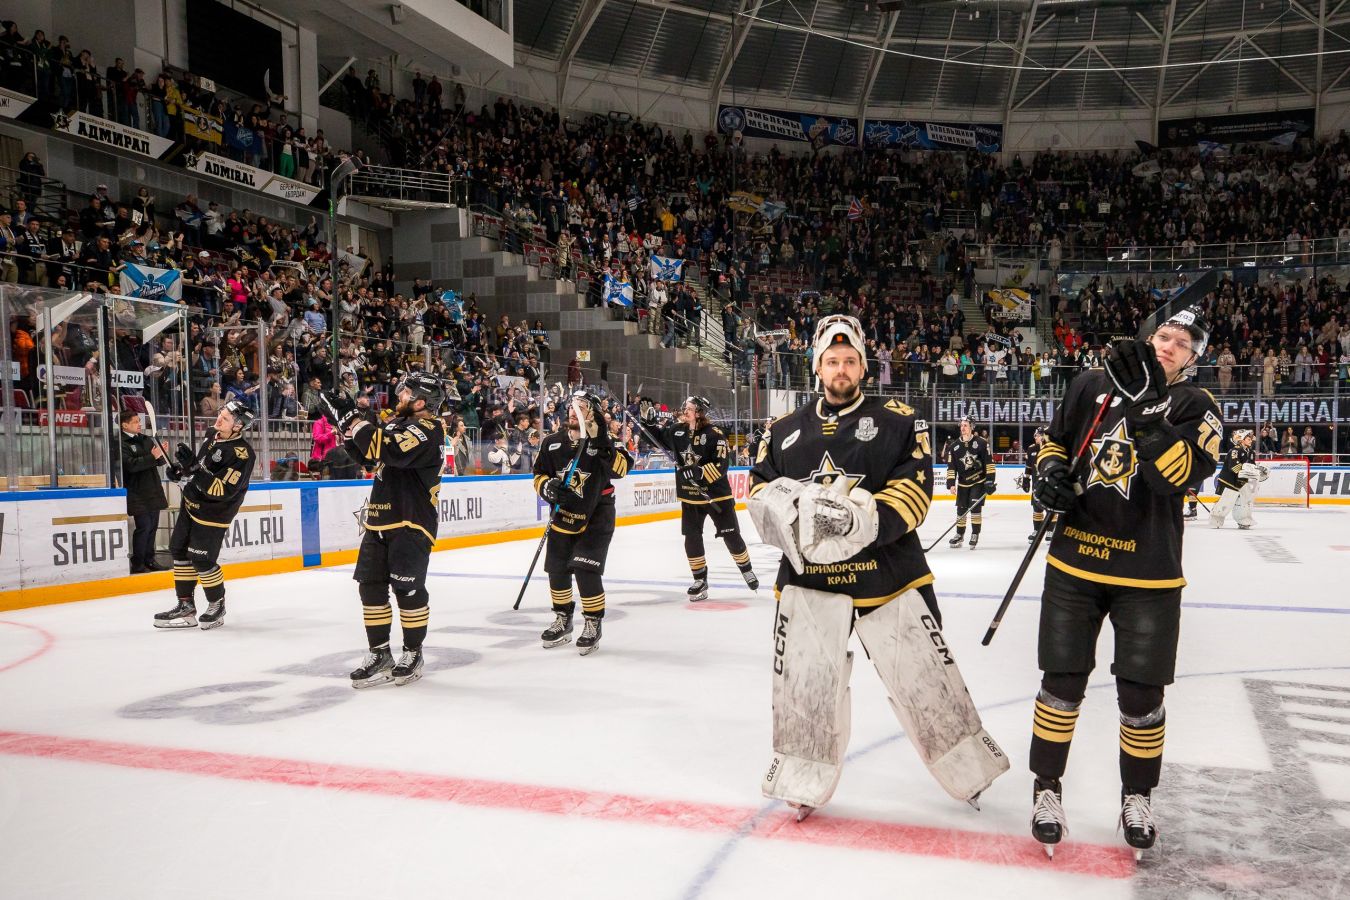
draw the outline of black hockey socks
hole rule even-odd
[[[175,594],[178,599],[193,604],[197,578],[197,571],[190,561],[173,560],[173,571]]]
[[[1120,771],[1122,785],[1134,793],[1146,793],[1159,784],[1165,733],[1165,713],[1162,687],[1146,685],[1124,679],[1117,679],[1118,702],[1120,710]]]
[[[209,568],[198,570],[197,577],[203,589],[204,596],[208,602],[215,602],[223,599],[225,593],[223,572],[218,565],[213,564]]]
[[[1081,703],[1084,696],[1088,679],[1088,675],[1045,673],[1035,704],[1033,716],[1033,732],[1029,758],[1030,770],[1043,779],[1060,779],[1064,774]]]
[[[399,608],[404,650],[420,651],[429,626],[429,594],[425,588],[419,588],[412,591],[394,591]]]
[[[575,573],[578,591],[580,595],[583,614],[587,617],[596,618],[603,618],[605,611],[605,595],[602,578],[599,573],[583,570]]]
[[[392,626],[392,609],[389,601],[387,584],[382,583],[359,583],[359,593],[363,608],[364,622],[369,648],[376,648],[388,645]]]
[[[733,533],[725,536],[724,541],[731,555],[739,570],[743,572],[751,569],[750,555],[744,540],[739,533]]]
[[[548,578],[553,612],[571,616],[576,608],[573,598],[571,577],[565,573],[548,573]]]
[[[685,535],[684,540],[685,550],[692,576],[696,580],[706,580],[708,570],[703,539],[701,535]]]

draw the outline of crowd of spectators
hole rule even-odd
[[[26,38],[15,21],[0,21],[0,85],[36,97],[40,104],[62,114],[86,113],[183,143],[189,150],[208,151],[318,187],[341,152],[331,146],[321,129],[311,135],[282,108],[287,97],[279,95],[253,99],[234,94],[208,80],[165,64],[157,73],[129,66],[120,56],[102,68],[88,49],[76,50],[67,35],[58,35],[54,44],[40,28]]]

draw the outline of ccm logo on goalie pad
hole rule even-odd
[[[786,631],[789,617],[780,613],[775,633],[775,649],[774,672],[778,676],[784,674],[784,657],[786,646]],[[768,778],[772,779],[772,768]]]
[[[929,637],[942,659],[944,665],[955,665],[954,661],[938,627],[931,615],[925,614],[919,618],[921,625],[928,630]]]

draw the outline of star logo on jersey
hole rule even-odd
[[[850,491],[861,483],[863,476],[850,474],[837,466],[833,461],[828,450],[823,456],[817,468],[805,479],[805,483],[817,483],[827,486],[831,484],[838,478],[847,478],[847,486]]]
[[[585,472],[578,468],[573,474],[571,482],[567,487],[578,496],[584,496],[585,484],[591,473]],[[561,479],[566,479],[567,467],[558,471],[557,476]]]
[[[1091,473],[1087,484],[1088,488],[1098,484],[1116,489],[1124,498],[1129,499],[1131,481],[1137,469],[1137,461],[1132,440],[1128,434],[1125,421],[1121,419],[1111,430],[1092,443]]]

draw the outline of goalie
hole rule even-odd
[[[932,454],[928,424],[900,401],[864,397],[859,390],[865,361],[862,329],[854,317],[835,315],[821,319],[814,335],[813,356],[824,397],[775,421],[759,444],[747,508],[762,540],[783,551],[775,585],[779,600],[774,620],[773,756],[762,786],[764,794],[797,807],[799,820],[831,799],[840,775],[850,730],[850,632],[855,628],[884,685],[897,717],[935,778],[952,797],[971,802],[1009,767],[1007,757],[985,731],[941,631],[941,620],[931,575],[916,533],[932,502]]]
[[[1225,458],[1222,470],[1217,478],[1218,499],[1210,512],[1210,526],[1215,529],[1222,528],[1231,511],[1239,528],[1245,530],[1253,526],[1252,510],[1260,483],[1268,478],[1268,469],[1256,463],[1255,435],[1253,431],[1244,429],[1234,431],[1232,446]]]

